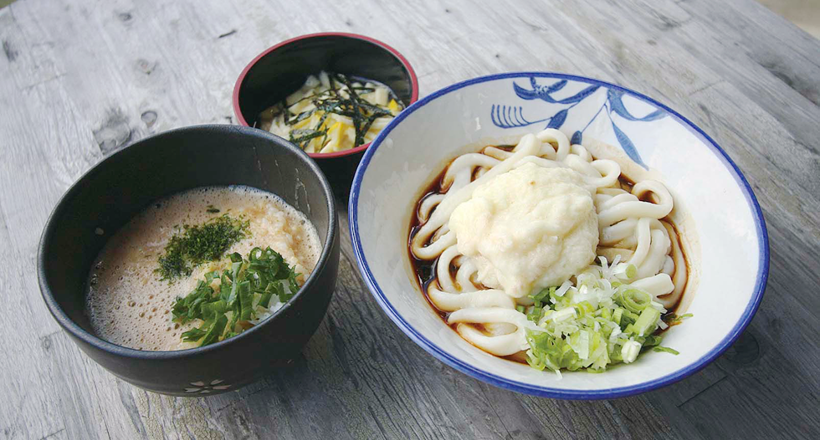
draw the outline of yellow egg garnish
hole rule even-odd
[[[335,122],[330,128],[327,134],[329,141],[320,152],[325,153],[337,151],[341,151],[340,145],[340,141],[342,137],[344,131],[347,126],[341,122]]]
[[[394,116],[397,115],[400,110],[398,103],[393,99],[391,99],[387,107]]]

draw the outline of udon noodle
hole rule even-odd
[[[687,282],[687,263],[674,226],[667,217],[674,208],[673,196],[659,180],[626,178],[618,161],[596,158],[583,145],[571,145],[566,135],[557,130],[548,129],[536,134],[525,135],[514,148],[487,146],[479,152],[459,155],[446,169],[437,188],[419,199],[416,212],[416,227],[411,230],[410,250],[413,257],[431,268],[431,280],[426,286],[427,297],[464,339],[490,354],[522,358],[527,348],[527,331],[544,331],[538,325],[549,318],[527,319],[533,304],[532,294],[553,285],[553,296],[574,289],[576,300],[585,294],[578,275],[593,270],[603,279],[620,280],[611,276],[616,267],[632,269],[629,287],[649,294],[655,307],[665,313],[678,303]],[[575,255],[577,263],[571,262],[557,274],[532,276],[517,284],[505,278],[506,267],[526,272],[517,259],[511,264],[492,254],[496,249],[475,250],[462,224],[486,221],[474,219],[487,214],[486,201],[475,202],[477,191],[488,201],[497,196],[488,195],[490,184],[498,179],[512,179],[514,174],[525,176],[533,186],[537,179],[528,176],[543,176],[546,194],[558,187],[579,192],[579,188],[588,191],[590,219],[566,225],[565,232],[543,232],[530,247],[554,243],[548,250],[557,256],[553,266]],[[509,231],[510,237],[532,234],[531,222],[519,224],[521,231]],[[567,209],[586,209],[582,197],[566,203]],[[592,243],[585,254],[572,240],[587,240]],[[575,239],[570,235],[584,228],[591,230],[593,235]],[[457,234],[453,227],[457,209],[461,228]],[[527,194],[505,195],[513,202]],[[618,330],[607,333],[617,343]],[[621,283],[604,282],[613,290]],[[654,328],[666,326],[659,318]],[[473,203],[472,212],[463,205]]]

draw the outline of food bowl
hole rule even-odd
[[[389,86],[406,107],[418,99],[418,82],[414,71],[407,60],[395,49],[379,41],[365,36],[346,33],[320,33],[296,37],[280,43],[264,51],[250,62],[241,73],[234,88],[233,105],[238,125],[254,126],[261,111],[280,101],[301,87],[309,75],[316,74],[322,70],[375,80]],[[309,153],[310,157],[316,159],[332,181],[339,175],[351,177],[363,153],[369,147],[369,143],[353,149],[330,153]]]
[[[615,85],[582,77],[550,73],[511,73],[471,79],[435,92],[405,110],[382,131],[365,154],[354,178],[349,207],[349,223],[357,262],[364,279],[379,304],[400,329],[426,351],[449,366],[492,385],[538,396],[573,399],[604,399],[632,395],[668,385],[698,371],[723,353],[749,324],[761,300],[766,284],[768,268],[768,239],[760,208],[748,183],[726,153],[700,129],[673,110],[645,96]],[[445,323],[423,297],[412,268],[407,245],[410,222],[416,200],[449,161],[462,152],[477,151],[480,146],[538,132],[547,127],[560,129],[577,144],[597,138],[646,168],[657,170],[675,197],[690,214],[696,231],[690,261],[690,276],[700,280],[695,290],[685,293],[677,313],[690,313],[694,316],[664,333],[664,345],[679,350],[679,355],[648,351],[630,365],[615,365],[602,373],[566,372],[561,376],[490,355],[469,344]]]
[[[338,271],[339,247],[338,221],[331,189],[315,163],[296,147],[271,134],[245,127],[213,125],[178,129],[141,140],[101,161],[77,181],[60,200],[47,222],[40,243],[38,259],[39,283],[43,297],[51,313],[75,343],[92,359],[123,380],[150,391],[174,395],[199,396],[231,391],[259,379],[280,363],[297,356],[323,319],[333,292]],[[94,334],[85,310],[86,281],[93,261],[111,236],[144,208],[158,199],[195,187],[235,184],[245,185],[274,193],[307,216],[317,229],[323,248],[316,267],[297,294],[267,320],[239,335],[208,346],[180,351],[139,351],[107,342]]]

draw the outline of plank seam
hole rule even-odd
[[[681,403],[676,406],[679,408],[681,408],[686,404],[699,396],[713,387],[729,377],[727,374],[712,384],[708,386],[691,397],[687,399]]]

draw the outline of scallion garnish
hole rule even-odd
[[[263,250],[257,247],[250,251],[246,260],[238,253],[230,254],[231,266],[220,273],[216,271],[207,273],[194,290],[184,298],[178,298],[172,308],[173,320],[181,324],[196,320],[202,320],[201,326],[182,333],[183,342],[198,342],[198,347],[217,342],[239,334],[264,311],[269,308],[274,294],[279,303],[286,303],[300,289],[296,278],[300,275],[287,264],[282,256],[270,248]]]
[[[528,321],[536,324],[527,328],[527,360],[532,367],[540,370],[547,369],[557,372],[561,370],[598,372],[603,371],[611,364],[634,362],[640,353],[649,350],[678,354],[674,349],[660,346],[663,337],[657,332],[691,315],[676,316],[667,312],[649,293],[631,286],[626,282],[634,277],[634,267],[616,261],[610,266],[592,266],[577,276],[574,282],[568,281],[560,286],[549,287],[529,296],[535,303],[523,311]]]
[[[679,353],[678,351],[668,347],[666,347],[657,346],[653,348],[653,351],[660,352],[664,352],[669,353],[674,355],[678,355]]]

